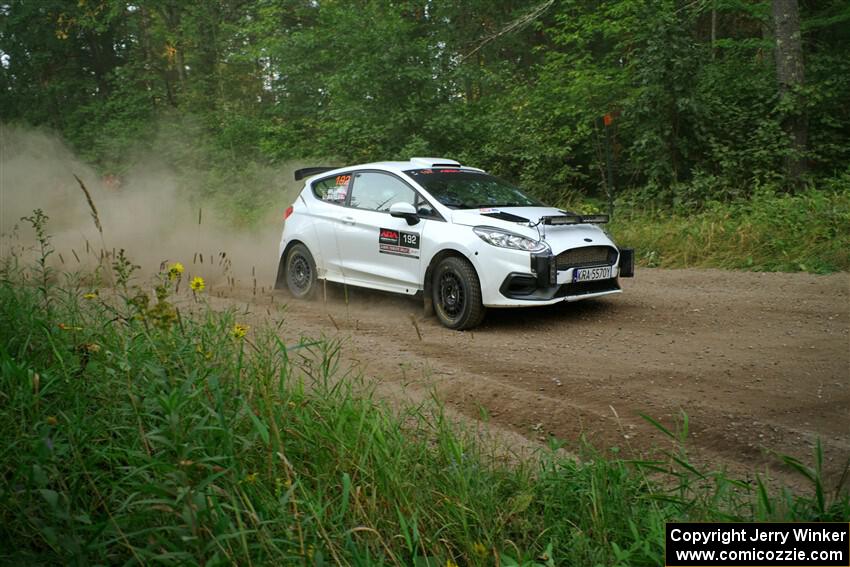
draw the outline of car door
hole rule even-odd
[[[419,281],[421,239],[425,224],[432,221],[424,219],[411,226],[405,219],[392,217],[389,212],[390,206],[401,201],[415,206],[418,202],[418,195],[414,189],[399,178],[387,172],[375,171],[359,171],[352,175],[348,205],[337,228],[337,241],[340,251],[343,274],[346,282],[389,291],[412,294],[422,287]]]
[[[312,190],[318,201],[311,202],[310,213],[314,218],[314,225],[325,272],[319,276],[324,277],[332,281],[342,281],[342,275],[341,256],[336,237],[336,233],[347,210],[345,206],[351,174],[340,174],[312,182]]]

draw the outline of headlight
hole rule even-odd
[[[483,226],[473,227],[473,231],[483,240],[489,244],[499,247],[534,252],[541,252],[547,250],[549,247],[547,243],[535,240],[496,228]]]

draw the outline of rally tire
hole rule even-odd
[[[315,294],[317,286],[317,275],[315,262],[311,254],[305,245],[299,243],[292,246],[287,252],[284,264],[284,268],[286,287],[293,296],[298,299],[309,299]]]
[[[474,268],[467,260],[458,257],[453,256],[442,259],[433,270],[431,285],[431,293],[434,310],[441,324],[451,329],[458,330],[464,330],[473,328],[479,325],[484,317],[486,310],[483,305],[479,280]]]

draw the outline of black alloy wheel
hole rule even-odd
[[[317,277],[315,263],[312,256],[309,251],[304,245],[299,243],[293,246],[289,251],[286,258],[286,279],[287,287],[293,296],[300,299],[310,297],[315,291]]]
[[[442,259],[434,270],[432,278],[432,298],[435,311],[440,322],[446,327],[457,330],[463,330],[475,327],[483,320],[485,309],[482,303],[480,284],[473,266],[467,260],[453,256]]]

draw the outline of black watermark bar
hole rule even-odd
[[[789,523],[684,523],[671,522],[666,524],[665,566],[670,567],[842,567],[850,567],[850,523],[813,523],[803,522]]]

